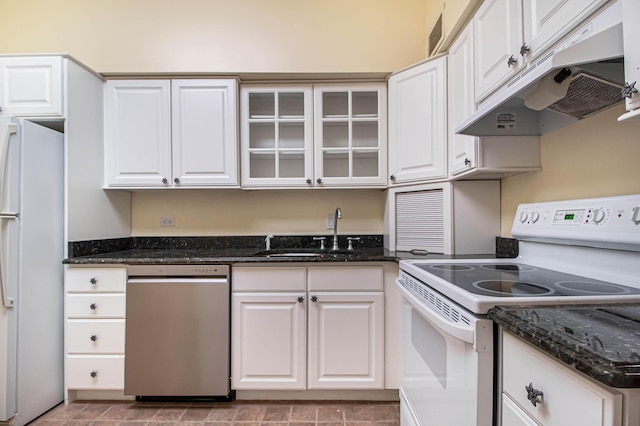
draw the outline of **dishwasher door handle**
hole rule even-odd
[[[228,284],[228,278],[190,278],[184,279],[186,278],[130,278],[126,281],[131,284],[184,284],[185,282],[192,283]]]

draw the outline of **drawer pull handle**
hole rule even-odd
[[[97,279],[95,277],[91,277],[89,281],[91,285],[96,285],[97,283]]]
[[[543,392],[538,390],[534,388],[533,387],[532,383],[531,382],[528,386],[524,386],[527,392],[527,397],[534,407],[538,406],[536,405],[542,403]]]
[[[95,303],[91,303],[89,306],[91,310],[96,310],[97,308],[97,304]]]
[[[92,335],[91,334],[90,339],[92,342],[96,342],[97,340],[97,335]]]
[[[98,372],[94,370],[95,371],[91,371],[90,374],[91,378],[96,378],[98,376]]]

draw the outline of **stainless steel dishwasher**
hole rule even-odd
[[[179,400],[232,399],[230,388],[230,291],[228,266],[192,265],[136,265],[127,267],[128,277],[126,293],[125,384],[124,395],[135,395],[137,400]]]

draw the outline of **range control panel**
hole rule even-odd
[[[521,204],[518,208],[512,229],[512,235],[521,240],[555,242],[563,244],[572,244],[640,251],[640,194],[626,196]]]

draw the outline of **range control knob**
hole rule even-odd
[[[519,219],[521,223],[525,223],[529,217],[529,214],[526,212],[521,212],[519,216]]]
[[[605,218],[605,211],[602,209],[597,209],[593,210],[593,222],[597,224],[602,222]]]
[[[540,217],[539,212],[535,211],[531,213],[531,221],[532,223],[536,223],[539,219]]]

